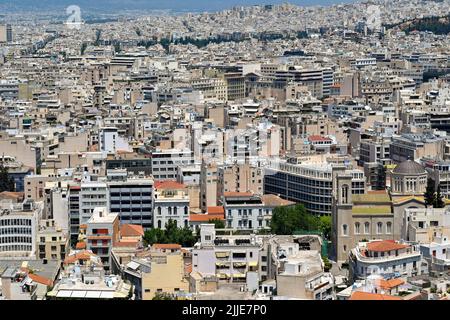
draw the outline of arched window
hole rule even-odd
[[[185,206],[184,209],[184,214],[187,215],[188,215],[189,212],[187,211],[189,211],[187,206]]]
[[[377,225],[377,234],[381,234],[382,232],[382,224],[383,226],[382,222],[378,222]]]
[[[158,220],[158,228],[161,229],[161,224],[162,226],[161,220]],[[160,209],[160,208],[159,207],[159,209]]]
[[[348,204],[348,197],[349,189],[348,185],[343,185],[341,189],[341,200],[342,204]]]
[[[168,207],[168,214],[171,215],[172,213],[172,207]]]
[[[343,224],[342,227],[342,234],[343,236],[347,236],[348,234],[348,226],[345,224]]]
[[[174,215],[177,215],[177,207],[174,207]]]
[[[188,225],[188,221],[186,218],[184,221],[184,225],[187,229]]]
[[[360,223],[358,222],[355,223],[355,228],[354,233],[356,234],[360,234]]]
[[[157,208],[158,214],[159,215],[161,215],[161,207],[159,207]]]
[[[369,234],[370,232],[370,224],[369,222],[365,222],[364,227],[364,232],[365,234]]]
[[[386,232],[387,234],[391,234],[392,232],[392,224],[391,222],[387,222],[386,225]]]

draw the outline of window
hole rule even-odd
[[[387,234],[391,234],[392,232],[392,224],[391,222],[387,222],[386,225],[386,232]]]
[[[343,236],[347,236],[348,234],[348,226],[345,224],[343,224],[342,227],[342,234]]]
[[[365,234],[369,234],[370,227],[370,223],[369,222],[365,222],[364,227],[364,232]]]
[[[383,226],[382,222],[378,222],[377,225],[377,234],[381,234],[382,232],[382,224]]]
[[[349,189],[348,185],[343,185],[341,189],[341,200],[342,204],[348,204],[349,198],[348,200]]]
[[[356,234],[360,234],[360,224],[361,223],[357,222],[355,224],[355,229],[354,233]]]

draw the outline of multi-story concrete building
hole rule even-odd
[[[413,246],[392,241],[373,240],[369,242],[360,242],[357,247],[351,250],[350,257],[350,274],[352,279],[363,279],[372,274],[389,274],[401,276],[416,276],[421,274],[421,253]]]
[[[273,209],[282,206],[294,205],[294,202],[282,199],[275,195],[255,195],[251,193],[237,192],[225,192],[223,198],[223,202],[225,213],[225,219],[227,228],[238,229],[245,229],[254,231],[264,229],[269,229]]]
[[[180,166],[190,165],[194,164],[193,154],[191,150],[187,150],[169,149],[163,150],[159,149],[152,152],[151,156],[152,162],[152,173],[155,181],[164,180],[177,180],[177,175],[179,165]]]
[[[161,229],[165,229],[166,224],[171,220],[175,222],[178,227],[189,227],[189,203],[190,203],[188,191],[185,185],[173,181],[155,182],[155,190],[154,213],[153,215],[154,227]]]
[[[105,270],[109,272],[111,264],[111,250],[115,243],[118,242],[119,236],[119,224],[118,213],[109,213],[106,207],[97,207],[87,222],[86,233],[86,248],[94,253],[94,254],[99,256]]]
[[[67,237],[67,233],[64,233],[61,228],[56,225],[54,220],[41,220],[37,237],[37,245],[38,251],[37,256],[39,259],[64,261],[67,252],[69,248],[69,238]]]
[[[27,200],[20,204],[14,204],[10,202],[5,202],[1,204],[0,211],[0,257],[11,259],[18,259],[29,258],[33,259],[37,253],[37,248],[36,243],[39,221],[44,208],[44,202],[34,202],[31,200]]]
[[[79,195],[79,224],[81,225],[86,224],[91,217],[93,213],[95,208],[100,207],[108,207],[109,199],[109,194],[106,182],[89,181],[81,183],[81,189]]]
[[[117,213],[121,224],[136,224],[140,225],[145,229],[150,229],[153,225],[153,210],[154,188],[154,184],[153,180],[149,178],[129,177],[125,174],[121,179],[108,182],[109,198],[109,208],[112,213]]]
[[[321,215],[330,215],[332,210],[332,199],[333,181],[332,177],[333,165],[327,163],[319,164],[302,164],[298,165],[294,164],[280,162],[274,163],[265,168],[264,185],[264,193],[279,195],[281,198],[304,204],[309,213]],[[345,169],[344,175],[351,175],[351,192],[354,194],[362,194],[365,190],[365,181],[364,172],[359,169]]]

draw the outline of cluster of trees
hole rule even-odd
[[[426,17],[419,19],[413,21],[404,28],[404,31],[407,33],[417,30],[418,31],[428,31],[441,35],[448,34],[450,31],[450,15],[442,17],[436,16],[430,17]]]
[[[153,228],[145,232],[144,236],[144,240],[146,245],[152,245],[156,243],[165,244],[172,243],[176,244],[180,244],[185,247],[192,247],[196,243],[197,239],[193,234],[190,228],[186,227],[182,228],[177,227],[176,221],[170,219],[166,225],[164,230],[157,228]]]
[[[0,192],[7,191],[14,192],[15,190],[15,183],[13,179],[9,176],[8,172],[8,168],[4,166],[2,162],[0,162]]]
[[[308,213],[302,204],[298,204],[294,206],[277,207],[273,211],[270,228],[272,233],[280,235],[291,235],[296,231],[320,231],[326,239],[330,239],[331,235],[331,216],[316,216]]]
[[[171,44],[180,45],[185,45],[192,44],[198,48],[202,48],[207,46],[210,44],[217,44],[229,42],[241,42],[249,39],[244,38],[231,37],[225,37],[217,36],[219,37],[198,38],[186,37],[175,39],[167,38],[163,38],[159,41],[154,39],[146,40],[142,40],[137,43],[138,46],[144,46],[147,50],[151,45],[161,44],[166,51],[168,51]],[[286,36],[279,34],[262,33],[257,36],[258,40],[271,41],[286,38]],[[297,33],[296,38],[300,39],[309,37],[306,31],[301,31]]]
[[[443,208],[445,207],[445,203],[443,197],[441,193],[440,185],[439,184],[436,190],[435,185],[435,184],[433,180],[429,178],[427,182],[427,185],[426,190],[424,196],[426,206],[432,206],[435,208]]]

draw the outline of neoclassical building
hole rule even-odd
[[[395,167],[391,174],[391,193],[393,197],[397,196],[414,195],[423,195],[426,189],[428,175],[426,170],[418,163],[414,161],[410,160],[406,160]]]
[[[347,261],[350,251],[357,246],[358,242],[372,240],[401,240],[402,220],[406,208],[425,208],[425,203],[423,197],[427,178],[425,170],[418,164],[411,161],[406,161],[397,166],[391,178],[399,183],[391,190],[367,191],[363,194],[352,193],[352,185],[351,176],[345,174],[345,168],[334,167],[332,177],[333,181],[332,210],[332,245],[331,258],[339,263]]]

